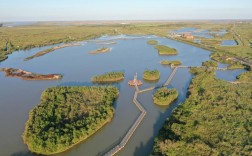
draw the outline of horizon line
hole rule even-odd
[[[163,19],[151,20],[153,19],[147,20],[140,19],[128,20],[119,19],[111,20],[107,19],[101,20],[103,19],[94,20],[90,19],[92,20],[27,20],[5,21],[0,21],[0,23],[5,23],[22,22],[121,22],[125,21],[142,22],[140,21],[145,22],[154,21],[159,22],[176,21],[208,21],[252,21],[252,18],[245,18],[237,19],[233,19],[229,18],[231,19]]]

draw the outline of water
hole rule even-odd
[[[217,70],[215,76],[217,77],[215,78],[221,79],[227,81],[235,81],[237,77],[237,76],[246,71],[245,69],[235,69],[231,70],[224,70],[226,71]],[[230,65],[228,64],[219,63],[219,67],[222,68],[226,68]]]
[[[224,29],[217,31],[213,32],[208,30],[193,28],[181,28],[183,29],[174,30],[171,32],[180,34],[187,33],[191,33],[193,36],[205,38],[214,38],[214,36],[212,35],[223,36],[228,32]]]
[[[223,40],[221,44],[221,46],[236,46],[237,44],[238,43],[234,40]]]
[[[159,62],[164,59],[175,60],[181,60],[183,65],[196,66],[201,65],[201,62],[208,60],[210,54],[208,51],[182,43],[164,38],[153,36],[133,36],[121,35],[119,36],[106,36],[86,43],[81,46],[69,47],[61,49],[38,58],[35,58],[29,61],[23,61],[23,59],[41,50],[49,48],[50,46],[39,48],[35,48],[28,51],[21,51],[11,54],[8,59],[0,64],[0,68],[7,67],[20,68],[32,72],[45,74],[52,73],[60,73],[64,75],[63,79],[58,81],[27,81],[16,78],[9,78],[4,76],[4,73],[0,72],[0,108],[0,122],[1,126],[0,133],[0,155],[10,155],[15,156],[32,155],[24,144],[21,136],[24,130],[25,122],[27,121],[29,111],[39,103],[41,93],[45,89],[52,86],[74,86],[93,85],[90,80],[92,76],[103,73],[113,71],[125,71],[125,80],[115,84],[120,90],[120,95],[115,104],[115,115],[111,123],[109,123],[87,140],[79,144],[67,151],[57,156],[76,156],[80,155],[91,156],[100,155],[106,152],[116,144],[117,144],[130,128],[140,113],[132,101],[134,92],[134,88],[128,86],[127,81],[132,79],[136,71],[142,81],[142,75],[145,69],[158,69],[161,73],[161,77],[158,83],[145,83],[140,89],[155,85],[164,83],[170,75],[171,71],[169,67],[161,65]],[[147,115],[126,146],[118,155],[122,156],[143,155],[148,155],[152,149],[154,139],[166,118],[170,115],[172,111],[177,105],[185,100],[188,87],[192,76],[187,69],[178,69],[168,88],[176,88],[179,93],[179,99],[170,106],[162,107],[153,104],[152,99],[151,100],[153,91],[147,92],[139,95],[138,99],[147,111]],[[161,44],[167,45],[178,50],[178,55],[174,56],[160,56],[152,45],[145,44],[151,38],[156,40]],[[113,49],[110,52],[96,55],[90,55],[89,52],[105,45],[99,45],[100,41],[116,41],[116,44],[105,46]],[[229,73],[225,74],[219,77],[229,77]]]
[[[32,25],[38,23],[36,22],[6,22],[8,23],[3,23],[3,27],[12,27],[23,26],[27,26]]]

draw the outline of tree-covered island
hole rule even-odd
[[[157,70],[145,70],[143,74],[143,78],[144,80],[155,81],[160,79],[160,72]]]
[[[107,123],[111,121],[114,113],[113,103],[119,94],[117,87],[107,86],[109,87],[54,87],[46,89],[42,94],[40,104],[29,112],[29,118],[26,124],[23,136],[24,143],[27,144],[28,148],[30,151],[38,154],[49,155],[62,152],[70,148],[76,144],[86,139],[93,134]]]
[[[109,72],[101,75],[99,75],[92,77],[92,82],[100,83],[104,83],[108,82],[108,83],[112,82],[116,82],[120,81],[124,79],[124,72]]]
[[[153,102],[158,105],[168,105],[175,101],[176,100],[178,96],[178,91],[177,93],[176,89],[168,89],[165,87],[159,89],[154,93],[153,98]]]
[[[156,45],[155,47],[158,51],[159,55],[177,55],[177,50],[173,48],[167,47],[169,46],[161,45]]]

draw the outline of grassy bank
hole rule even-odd
[[[238,84],[234,84],[221,80],[215,78],[213,71],[202,69],[193,69],[192,72],[197,75],[193,79],[188,90],[189,96],[184,103],[180,105],[166,121],[160,131],[158,136],[155,140],[153,155],[231,155],[250,155],[251,151],[251,144],[249,140],[251,136],[250,125],[252,118],[250,110],[252,109],[251,105],[252,101],[251,97],[252,87],[251,83]],[[245,77],[243,80],[248,82]]]
[[[40,104],[33,109],[29,114],[29,118],[26,124],[23,136],[24,141],[27,145],[30,151],[39,154],[48,155],[62,152],[70,148],[76,144],[86,139],[111,120],[113,116],[114,110],[112,105],[119,93],[117,88],[113,87],[54,87],[45,90],[42,94]]]

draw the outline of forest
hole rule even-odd
[[[54,87],[46,89],[41,96],[41,101],[29,114],[29,118],[26,124],[23,136],[24,143],[27,144],[30,151],[38,154],[48,155],[62,152],[66,150],[89,137],[104,125],[112,120],[114,112],[113,104],[119,93],[118,89],[115,87],[110,86],[106,87]]]
[[[252,146],[251,141],[252,132],[251,125],[252,118],[251,114],[252,106],[252,86],[251,82],[252,78],[247,78],[252,74],[247,72],[238,78],[244,82],[239,84],[234,84],[215,78],[213,70],[205,69],[199,69],[195,68],[190,71],[195,75],[188,89],[188,97],[184,103],[174,110],[172,115],[166,120],[155,141],[152,155],[158,156],[159,155],[184,155],[188,156],[201,155],[251,155],[251,150]]]

